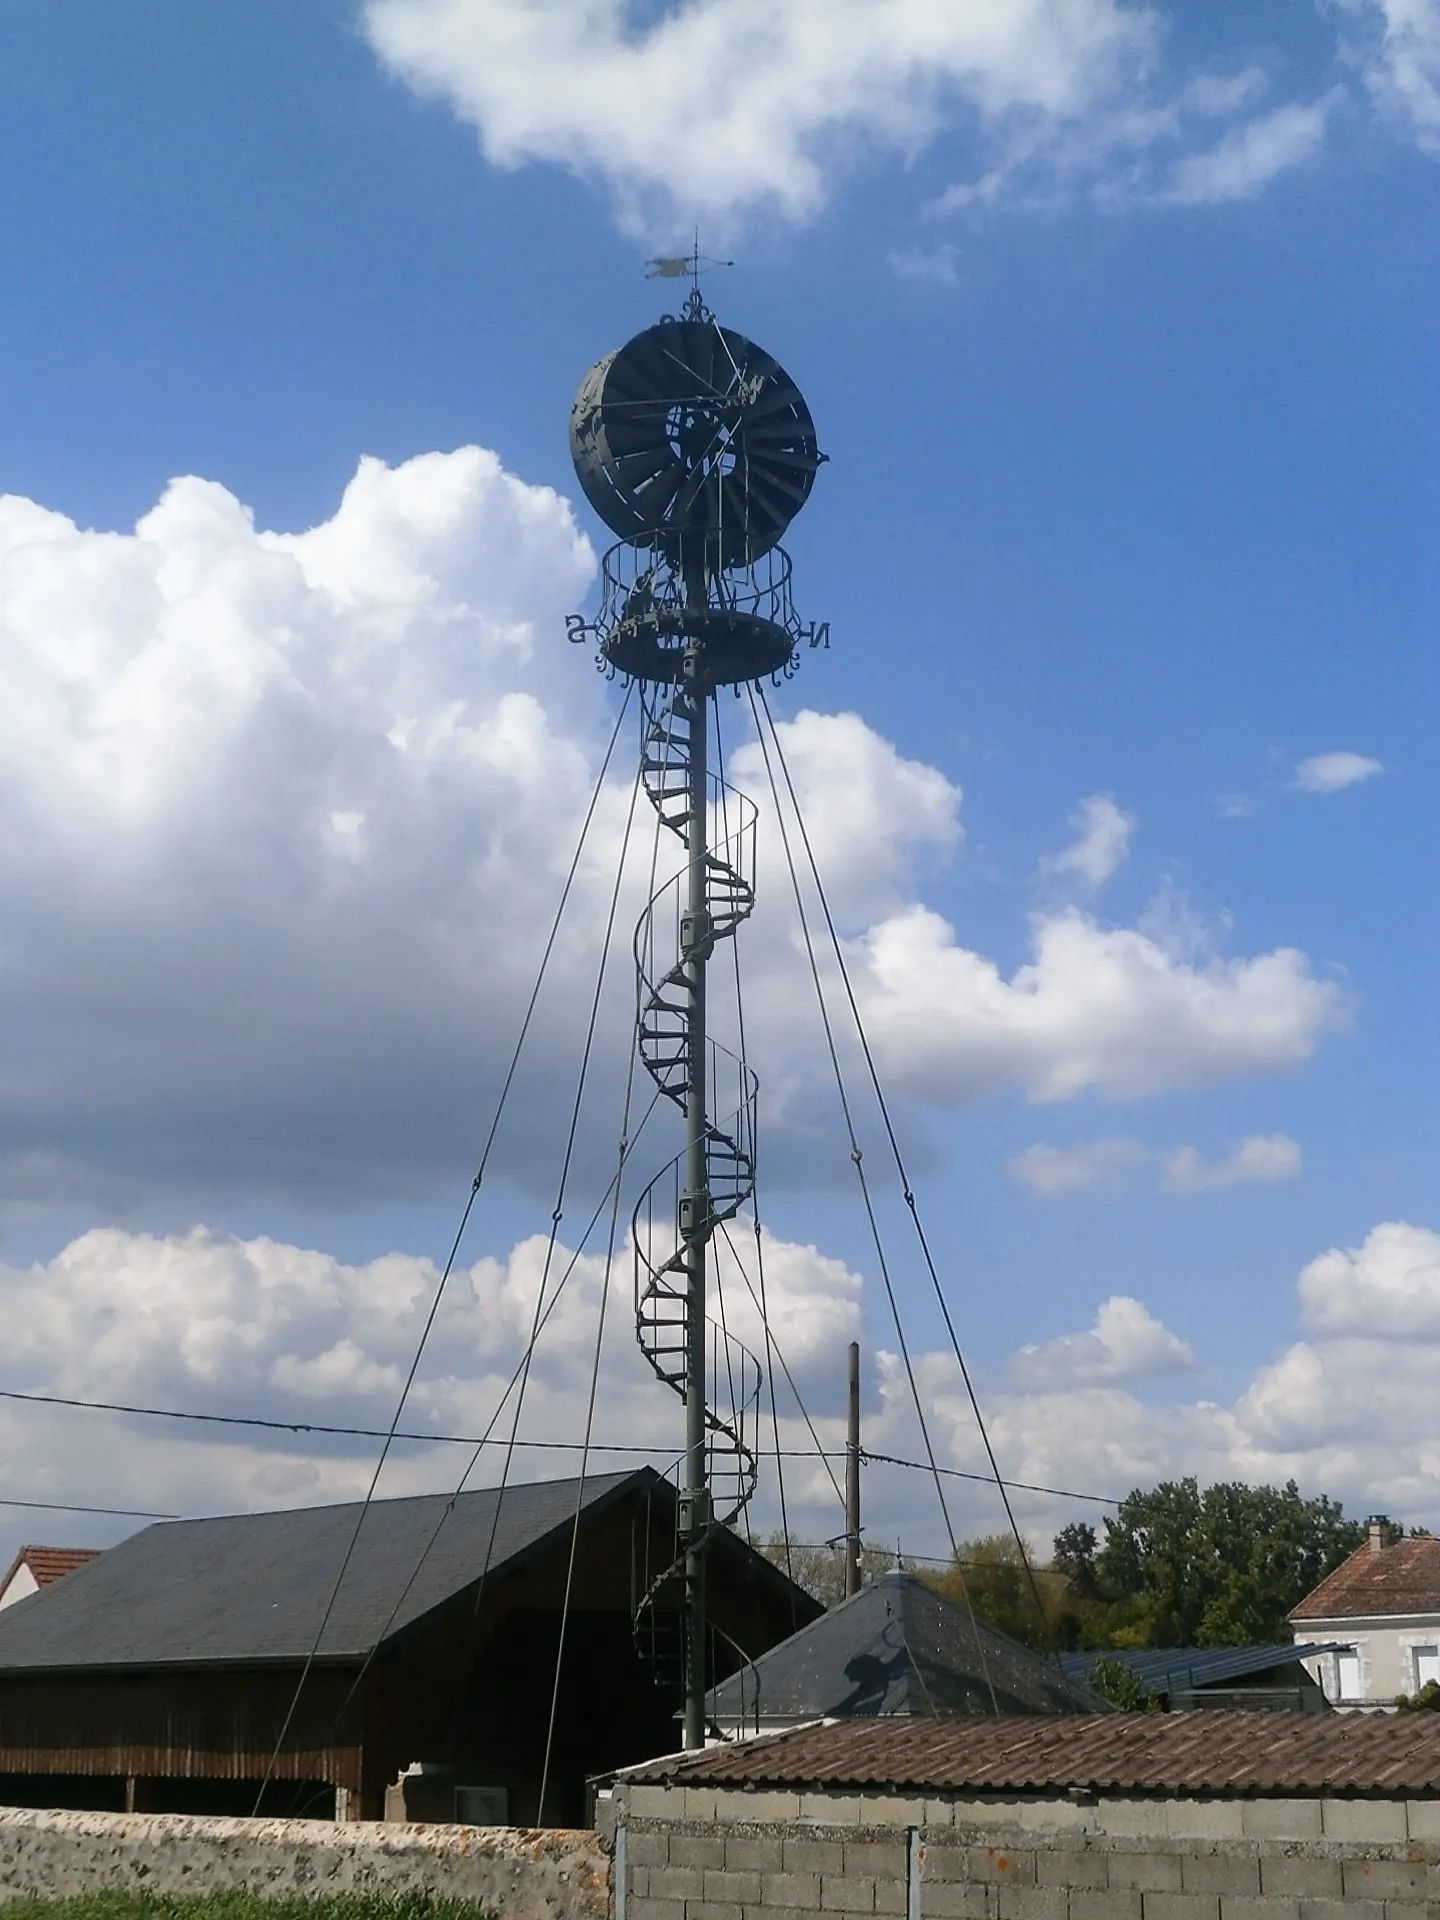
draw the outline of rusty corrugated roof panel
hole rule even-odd
[[[1396,1541],[1375,1551],[1365,1542],[1292,1610],[1290,1617],[1294,1621],[1440,1613],[1440,1537],[1422,1536]]]
[[[808,1727],[655,1762],[626,1773],[628,1781],[723,1786],[888,1788],[943,1792],[1008,1793],[1087,1791],[1141,1793],[1262,1794],[1348,1793],[1413,1794],[1440,1792],[1440,1714],[1343,1714],[1209,1709],[1177,1713],[1035,1718],[848,1721]]]

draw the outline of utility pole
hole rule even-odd
[[[861,1587],[862,1561],[860,1498],[860,1348],[858,1342],[851,1342],[848,1351],[848,1417],[845,1470],[846,1556],[844,1588],[846,1599],[858,1593]]]

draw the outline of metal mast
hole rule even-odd
[[[790,563],[777,541],[808,495],[821,459],[805,400],[783,369],[754,343],[716,323],[696,285],[679,317],[664,319],[597,363],[581,384],[571,415],[571,447],[578,478],[593,508],[620,538],[602,560],[601,607],[594,620],[570,616],[570,639],[595,642],[601,669],[642,683],[642,777],[659,819],[684,844],[685,864],[654,896],[637,926],[638,1055],[658,1087],[684,1115],[683,1149],[642,1192],[633,1219],[637,1337],[653,1370],[685,1403],[685,1443],[673,1554],[636,1582],[636,1632],[660,1667],[666,1663],[666,1622],[677,1619],[685,1746],[703,1746],[709,1651],[705,1591],[706,1547],[713,1529],[731,1523],[755,1488],[759,1363],[707,1314],[707,1255],[713,1235],[753,1194],[756,1080],[744,1061],[714,1040],[707,1015],[707,968],[717,940],[731,937],[753,906],[754,806],[710,773],[710,709],[717,689],[793,671],[798,644],[828,645],[828,627],[801,626],[790,600]],[[727,1410],[715,1404],[722,1378],[731,1393]]]

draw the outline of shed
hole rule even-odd
[[[1102,1661],[1119,1663],[1129,1669],[1143,1688],[1167,1708],[1270,1707],[1323,1712],[1327,1699],[1292,1642],[1240,1647],[1110,1649],[1062,1654],[1059,1661],[1068,1676],[1086,1685],[1093,1684],[1097,1665]],[[1328,1642],[1313,1650],[1326,1655],[1343,1649]]]
[[[1440,1869],[1440,1716],[1424,1713],[1350,1719],[1327,1713],[1212,1710],[1078,1717],[961,1715],[840,1720],[672,1756],[622,1773],[602,1808],[613,1835],[618,1920],[674,1920],[678,1902],[697,1915],[740,1912],[757,1920],[803,1920],[804,1915],[1045,1916],[1246,1916],[1246,1920],[1296,1920],[1297,1915],[1426,1915]]]
[[[711,1723],[728,1735],[765,1732],[821,1718],[932,1716],[943,1714],[1107,1712],[1107,1703],[1058,1667],[938,1593],[908,1571],[895,1568],[734,1673],[713,1690],[710,1701]]]
[[[577,1545],[544,1819],[556,1825],[583,1822],[585,1776],[672,1748],[677,1687],[637,1652],[632,1619],[634,1593],[675,1551],[675,1493],[653,1469],[482,1491],[155,1524],[0,1615],[0,1800],[13,1804],[249,1813],[269,1768],[268,1811],[382,1818],[388,1789],[401,1816],[536,1823],[572,1537]],[[741,1656],[772,1645],[819,1607],[732,1532],[719,1531],[708,1559],[713,1671],[724,1676]]]

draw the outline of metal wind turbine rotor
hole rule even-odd
[[[607,664],[640,680],[677,681],[687,640],[704,644],[707,685],[743,682],[786,670],[801,639],[818,644],[815,630],[799,624],[789,598],[789,562],[777,543],[809,494],[822,459],[808,408],[796,384],[773,357],[741,334],[719,326],[693,294],[684,318],[661,321],[599,361],[584,378],[572,409],[569,439],[577,477],[595,512],[621,540],[604,558],[598,639]]]
[[[642,683],[642,779],[659,819],[685,846],[686,864],[650,901],[634,937],[640,992],[636,1051],[659,1091],[684,1113],[685,1148],[642,1192],[634,1220],[636,1336],[651,1367],[686,1403],[686,1442],[674,1559],[641,1580],[636,1599],[637,1631],[658,1646],[661,1612],[679,1613],[686,1746],[704,1745],[706,1676],[705,1549],[713,1528],[734,1518],[755,1490],[759,1363],[705,1312],[710,1238],[753,1196],[756,1080],[745,1063],[707,1033],[706,972],[717,941],[732,936],[753,908],[754,806],[709,773],[710,704],[717,687],[793,671],[798,644],[828,645],[828,626],[801,625],[790,601],[790,563],[777,542],[810,493],[821,460],[809,411],[797,387],[772,355],[714,320],[695,287],[680,318],[662,320],[598,362],[584,378],[572,409],[570,439],[577,476],[595,511],[620,539],[603,557],[599,614],[569,617],[570,639],[595,642],[602,670]],[[711,1404],[706,1375],[732,1388],[728,1413]],[[708,839],[712,809],[726,825],[717,844]]]

